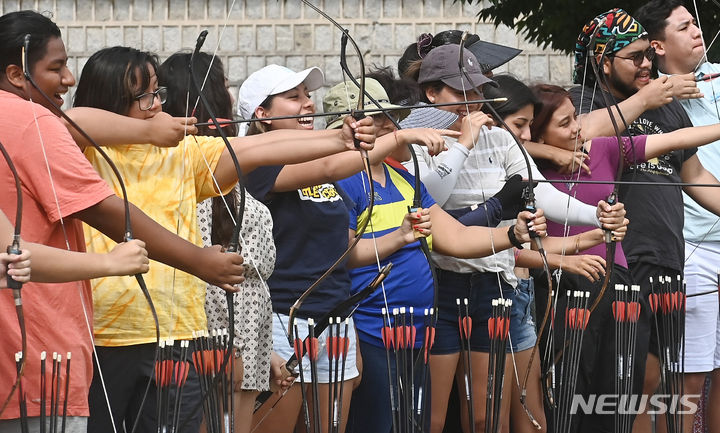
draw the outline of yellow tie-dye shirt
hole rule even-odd
[[[219,137],[195,137],[188,137],[175,148],[163,148],[150,145],[132,145],[104,148],[118,168],[125,183],[129,200],[163,227],[194,244],[202,246],[196,216],[196,204],[217,194],[209,167],[214,170],[225,147]],[[155,325],[148,305],[134,277],[106,277],[93,280],[94,327],[95,343],[101,346],[122,346],[155,342]],[[190,339],[192,331],[206,329],[206,319],[204,307],[206,283],[193,276],[158,262],[151,261],[150,270],[144,277],[158,314],[162,338]],[[108,164],[94,148],[86,147],[84,154],[106,182],[121,196],[119,184]],[[88,252],[105,253],[113,249],[116,243],[86,224],[85,235]],[[231,184],[224,193],[233,189]]]

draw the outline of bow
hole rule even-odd
[[[434,298],[433,302],[434,322],[437,321],[438,308],[437,307],[439,292],[439,288],[435,268],[436,266],[431,256],[426,237],[419,237],[418,240],[422,251],[428,262],[433,280]],[[412,207],[408,210],[412,213],[416,211],[422,207],[421,194],[421,180],[419,174],[420,172],[418,159],[412,144],[408,144],[415,174],[414,178],[413,193],[414,191]],[[393,117],[389,115],[390,109],[382,107],[380,103],[369,94],[357,81],[355,77],[348,73],[350,79],[378,109],[385,116],[393,123],[397,130],[401,130],[402,128],[398,121]],[[415,108],[455,105],[458,103],[444,103],[440,104],[416,105]],[[341,56],[341,65],[344,71],[347,70],[344,53],[344,50]],[[405,106],[403,109],[414,108]],[[487,100],[481,98],[482,102]]]
[[[348,31],[327,14],[306,0],[301,1],[332,23],[342,33],[340,63],[343,73],[348,75],[360,90],[359,93],[357,109],[350,110],[349,114],[357,120],[364,118],[364,99],[366,94],[365,87],[365,71],[362,53],[353,38],[349,36]],[[370,222],[374,204],[374,188],[369,157],[366,150],[361,150],[367,176],[370,187],[369,200],[367,211],[369,216],[357,230],[354,238],[345,251],[295,302],[290,308],[286,335],[290,345],[294,347],[295,321],[298,310],[311,293],[341,264],[359,242],[366,230]],[[377,277],[365,288],[341,303],[324,316],[325,322],[322,318],[315,328],[315,336],[323,331],[327,324],[327,319],[343,312],[350,306],[360,302],[372,293],[377,286],[381,284],[390,269],[390,264],[384,268],[379,270]],[[348,69],[346,59],[346,49],[349,40],[358,56],[361,72],[361,79],[358,83]],[[295,353],[284,365],[285,373],[289,375],[295,375],[294,371],[300,361]],[[268,393],[260,397],[256,406],[256,411],[269,397]],[[355,139],[355,146],[359,149],[359,142]],[[327,115],[335,113],[323,113]]]
[[[605,230],[606,258],[607,262],[604,280],[600,290],[589,310],[589,315],[593,312],[601,300],[606,290],[612,275],[615,256],[616,245],[612,240],[612,234],[610,230]],[[600,92],[603,99],[615,133],[619,148],[619,158],[617,172],[615,179],[620,179],[623,171],[624,163],[624,147],[619,128],[612,109],[613,105],[620,112],[617,102],[613,104],[609,99],[607,92],[601,88]],[[612,37],[605,46],[600,56],[600,62],[595,58],[593,46],[598,31],[595,31],[588,45],[588,58],[594,73],[597,83],[609,89],[604,74],[600,74],[598,63],[601,63],[607,52],[607,48],[614,40]],[[615,183],[612,191],[606,200],[608,204],[612,205],[617,202],[619,185]]]
[[[15,381],[7,397],[0,408],[0,414],[3,413],[20,384],[27,358],[27,337],[21,293],[22,283],[15,280],[8,274],[7,276],[8,286],[12,291],[16,309],[16,313],[21,334],[21,350],[22,356],[17,376]],[[15,182],[17,198],[16,199],[16,214],[12,244],[7,247],[7,254],[17,255],[21,254],[20,243],[20,237],[22,217],[22,200],[21,181],[14,165],[5,147],[0,142],[0,151],[3,155],[12,174]]]
[[[235,222],[232,235],[228,244],[227,253],[239,253],[239,239],[245,207],[245,189],[243,183],[243,173],[237,156],[226,134],[215,115],[209,102],[203,92],[202,86],[198,81],[194,68],[194,61],[195,57],[200,51],[208,34],[208,30],[203,30],[198,37],[195,48],[192,54],[189,64],[189,72],[191,84],[197,92],[199,100],[203,105],[208,113],[213,124],[216,128],[232,159],[236,172],[241,193],[239,206],[236,209]],[[234,344],[235,336],[235,315],[234,292],[227,291],[226,294],[229,322],[229,338],[230,344]],[[225,354],[219,371],[226,371],[227,366],[231,358],[232,350],[227,350]],[[212,392],[207,392],[190,413],[194,413],[203,405],[205,400]],[[218,375],[208,387],[208,390],[213,390],[223,375]]]
[[[125,186],[121,175],[117,167],[105,152],[94,139],[66,114],[62,110],[37,84],[34,80],[29,69],[28,53],[31,35],[27,34],[24,40],[23,65],[24,73],[26,79],[31,85],[55,110],[61,117],[65,120],[96,149],[111,168],[121,188],[124,207],[125,229],[124,240],[129,241],[133,239],[133,235],[130,217],[130,209]],[[155,323],[156,337],[156,347],[159,347],[160,338],[159,321],[155,307],[143,277],[141,274],[136,274],[135,277],[142,292],[147,301]],[[142,411],[153,378],[150,378],[146,387],[140,406],[138,413]],[[156,349],[156,362],[158,353]],[[137,422],[133,430],[137,426]]]
[[[392,267],[392,263],[389,263],[382,268],[371,282],[364,288],[344,301],[336,305],[327,313],[320,318],[314,328],[314,335],[318,335],[324,331],[327,327],[331,318],[345,315],[345,312],[351,307],[355,307],[347,314],[347,318],[351,316],[362,301],[371,295],[382,283],[389,273]],[[296,376],[295,370],[301,363],[297,351],[284,363],[284,367],[288,376]],[[265,391],[260,393],[256,399],[254,412],[257,412],[262,406],[272,395],[273,391]],[[265,416],[257,422],[255,429],[259,426],[270,413],[272,407]],[[308,335],[302,342],[299,347],[304,347],[312,336]],[[296,347],[295,342],[291,342],[291,346]],[[275,403],[279,402],[279,398]]]
[[[344,253],[332,264],[329,269],[305,291],[301,295],[290,308],[287,333],[289,345],[293,345],[294,325],[295,318],[299,309],[312,292],[345,260],[358,243],[365,232],[367,228],[370,218],[368,218],[356,231],[356,235]],[[360,90],[357,110],[362,110],[364,107],[365,81],[364,64],[362,54],[354,40],[343,27],[332,18],[307,0],[302,0],[302,2],[317,12],[332,23],[336,27],[341,31],[343,35],[342,40],[341,65],[344,71],[347,66],[344,61],[347,42],[349,40],[358,55],[360,66],[362,72],[361,81],[359,86]],[[367,211],[371,216],[374,205],[374,189],[370,167],[370,163],[368,155],[366,151],[361,151],[370,185],[370,202]],[[350,114],[357,119],[361,119],[363,115],[353,110]],[[355,146],[359,149],[359,143],[356,139]]]
[[[346,43],[349,36],[346,30],[339,27],[343,32],[341,47],[340,63],[342,70],[346,73],[348,77],[360,90],[360,100],[358,106],[358,110],[354,110],[355,113],[370,111],[383,114],[393,123],[397,130],[401,130],[402,128],[398,121],[388,113],[394,109],[385,108],[365,89],[364,74],[364,67],[361,59],[361,66],[362,74],[360,82],[351,74],[347,66],[345,53]],[[408,144],[414,169],[413,202],[408,212],[415,212],[422,207],[421,194],[421,184],[419,164],[417,156],[411,144]],[[419,237],[418,240],[422,251],[428,262],[433,282],[434,297],[433,301],[434,321],[435,323],[437,320],[439,288],[436,275],[434,262],[432,259],[426,237]],[[414,107],[401,107],[404,109],[457,105],[457,103],[442,103],[440,104],[418,105]],[[372,203],[374,200],[374,193],[372,193],[373,183],[369,170],[370,166],[368,161],[368,175],[371,191],[371,204],[368,208],[368,214],[372,215]],[[369,99],[377,108],[377,110],[364,110],[363,96]],[[360,56],[358,47],[353,40],[354,46]],[[331,115],[335,113],[322,113],[325,115]],[[486,99],[480,98],[483,102]],[[353,114],[352,109],[349,114]]]
[[[322,333],[329,323],[329,319],[334,317],[343,316],[349,308],[355,306],[347,317],[351,316],[355,309],[361,302],[372,294],[388,275],[392,267],[392,263],[389,263],[381,269],[372,281],[364,288],[344,301],[333,307],[329,312],[324,315],[316,322],[315,329],[316,336]],[[294,353],[284,366],[291,372],[298,366],[299,362]]]
[[[360,84],[357,80],[350,72],[347,66],[345,52],[346,42],[349,36],[344,30],[342,38],[340,62],[343,72],[347,74],[348,78],[357,86],[360,91],[359,96],[360,102],[359,107],[365,108],[361,98],[366,97],[377,107],[378,111],[391,121],[397,130],[401,130],[402,128],[397,120],[389,114],[389,109],[383,108],[379,102],[365,89],[364,74],[364,66],[362,69],[363,73]],[[420,248],[428,263],[433,285],[433,301],[431,325],[433,328],[437,322],[438,310],[439,287],[435,269],[436,266],[431,256],[427,240],[423,235],[417,238],[419,242]],[[416,212],[422,207],[421,192],[421,182],[418,158],[411,143],[407,145],[409,149],[414,169],[413,200],[412,205],[407,208],[410,213]],[[372,210],[372,201],[374,201],[373,182],[370,173],[370,165],[368,160],[367,166],[369,183],[371,191],[370,196],[371,204],[368,208],[368,218],[367,222],[371,222]],[[387,303],[387,299],[385,296],[385,307],[384,311],[389,314],[389,309]],[[375,235],[373,230],[373,242],[375,242]],[[375,243],[376,253],[377,258],[377,246]],[[357,50],[357,45],[353,42],[353,44]],[[446,104],[432,104],[436,106]],[[381,267],[378,260],[378,268]],[[414,341],[407,343],[414,344]],[[388,314],[388,324],[390,319]],[[402,107],[406,109],[409,107]]]
[[[537,233],[531,231],[530,234],[541,256],[543,263],[543,267],[548,280],[549,293],[546,310],[544,316],[540,325],[536,343],[533,347],[524,377],[522,386],[520,400],[525,411],[530,420],[537,429],[541,428],[540,424],[534,418],[526,404],[527,386],[531,369],[544,329],[549,317],[549,313],[552,302],[552,280],[546,255],[541,239]],[[525,209],[533,213],[536,211],[534,188],[534,184],[532,174],[532,168],[529,157],[526,150],[522,145],[519,139],[510,129],[491,104],[487,104],[494,117],[512,137],[521,151],[526,164],[528,175],[528,184],[524,192],[525,200]],[[461,73],[461,77],[467,79],[474,92],[481,97],[483,96],[473,81],[464,64],[463,59],[463,51],[468,32],[464,32],[460,44],[460,50],[458,64]]]

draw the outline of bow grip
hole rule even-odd
[[[525,206],[524,210],[530,212],[534,214],[537,210],[531,185],[527,185],[524,190],[523,195],[525,202]],[[539,238],[538,232],[533,231],[529,231],[530,238]]]
[[[611,206],[616,204],[617,202],[617,193],[614,191],[607,197],[606,202]],[[607,229],[603,228],[604,236],[604,242],[609,245],[612,241],[612,231]]]
[[[292,365],[287,365],[290,363],[284,363],[281,368],[281,376],[280,378],[282,382],[286,381],[287,379],[291,377],[294,379],[298,378],[299,373],[295,373],[294,371],[298,366],[298,364]],[[275,383],[275,381],[271,381],[270,386],[272,392],[276,392],[281,389]],[[299,366],[301,368],[303,366]]]
[[[413,235],[415,239],[423,238],[427,237],[423,234],[418,230],[414,228],[413,229]],[[418,207],[411,206],[407,206],[408,212],[408,213],[413,214],[417,213],[419,209]]]
[[[356,121],[360,121],[361,120],[365,117],[365,113],[357,110],[353,109],[350,114]],[[361,147],[360,148],[360,143],[361,143],[359,139],[355,138],[355,131],[353,131],[353,139],[355,148],[359,150]]]
[[[10,255],[19,255],[22,253],[18,242],[14,241],[9,247],[8,245],[6,252]],[[22,288],[22,283],[15,280],[8,274],[7,277],[7,284],[10,289],[18,290]]]

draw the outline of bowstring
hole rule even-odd
[[[222,26],[218,33],[216,44],[209,64],[201,85],[200,90],[204,89],[210,74],[211,69],[218,52],[222,38],[229,22],[236,0],[233,0],[229,7]],[[200,100],[200,96],[197,97],[193,105],[192,112],[189,108],[191,83],[188,82],[185,105],[185,116],[183,145],[182,172],[184,173],[185,169],[187,150],[187,144],[184,138],[188,136],[188,114],[194,115],[199,104]],[[174,302],[176,275],[177,270],[173,267],[173,273],[171,293],[171,303],[169,327],[169,338],[172,338],[172,325],[174,318],[175,307]],[[195,137],[194,141],[200,152],[216,187],[218,192],[222,192],[205,157]],[[178,206],[176,210],[177,215],[176,234],[180,233],[181,217],[180,208],[182,200],[178,200]],[[178,197],[182,198],[184,194],[185,182],[182,182]],[[234,225],[237,225],[235,218],[231,216]],[[229,209],[227,203],[224,204]],[[225,198],[222,196],[225,203]]]
[[[577,116],[579,126],[573,149],[573,157],[571,167],[571,175],[567,182],[573,182],[573,178],[575,161],[574,155],[580,145],[581,133],[581,124],[583,103],[585,96],[585,89],[588,70],[588,56],[585,56],[585,64],[580,91],[580,104]],[[563,274],[563,266],[566,253],[566,244],[564,241],[562,245],[560,262],[555,277],[558,290],[553,302],[553,320],[557,312],[557,304],[560,292],[559,289]],[[566,203],[566,213],[563,225],[563,237],[568,237],[571,229],[569,222],[569,214],[571,197],[576,199],[578,191],[575,188],[571,194],[566,194],[567,198]],[[593,85],[593,90],[590,99],[589,109],[587,115],[589,115],[594,103],[598,84],[596,81]],[[577,174],[574,179],[575,183],[580,180],[582,169],[582,164],[579,164]],[[554,319],[550,325],[552,330]],[[546,347],[546,356],[549,350]],[[585,139],[582,143],[584,146]]]
[[[55,185],[44,142],[35,107],[35,103],[32,98],[32,92],[25,89],[26,94],[33,114],[33,118],[42,152],[52,191],[56,209],[58,213],[58,219],[60,223],[67,252],[68,251],[73,251],[70,246],[69,240]],[[77,281],[76,284],[86,326],[92,347],[93,356],[95,360],[103,394],[110,418],[114,433],[118,433],[109,399],[109,397],[95,343],[94,336],[83,294],[83,289],[81,281]],[[24,66],[29,68],[29,64]],[[26,86],[30,84],[26,82]]]
[[[693,70],[693,73],[697,73],[697,71],[704,62],[702,61],[709,62],[707,55],[710,48],[720,34],[720,28],[715,35],[710,44],[706,46],[700,21],[699,12],[696,0],[693,0],[693,4],[695,11],[697,25],[701,35],[701,40],[703,48],[703,55]],[[685,256],[684,264],[687,264],[689,260],[694,254],[700,246],[711,233],[720,221],[720,217],[718,217],[697,243],[691,242],[693,246],[692,250]],[[713,95],[713,100],[719,123],[720,121],[720,109],[718,106],[718,98],[716,94],[714,83],[713,84],[714,79],[710,79],[709,82]]]
[[[230,16],[237,0],[233,0],[228,9],[228,12],[225,18],[222,28],[219,30],[215,48],[214,48],[212,56],[207,70],[201,85],[200,90],[204,89],[206,83],[209,77],[212,66],[214,61],[217,56],[222,39],[228,24]],[[199,95],[193,106],[193,112],[195,112],[200,101]],[[189,90],[188,95],[189,97]],[[186,111],[187,113],[187,106]]]
[[[544,350],[543,361],[546,366],[554,370],[557,360],[555,356],[554,345],[554,325],[556,316],[558,311],[557,304],[561,294],[560,288],[563,274],[563,268],[565,257],[567,253],[566,243],[563,241],[559,266],[555,273],[555,277],[557,289],[552,304],[551,310],[552,319],[549,324],[548,335],[548,341]],[[579,181],[582,170],[582,164],[578,164],[577,174],[573,179],[574,173],[575,158],[574,156],[581,142],[582,119],[583,102],[585,99],[585,93],[587,81],[588,67],[588,62],[589,56],[585,56],[585,61],[580,89],[580,103],[577,116],[579,126],[573,149],[573,156],[571,166],[571,171],[568,182]],[[568,238],[570,231],[569,216],[571,197],[576,199],[578,190],[573,188],[572,194],[566,194],[567,198],[566,203],[566,213],[563,225],[562,238]],[[596,94],[598,83],[594,82],[588,110],[588,116],[592,109]],[[541,381],[543,373],[541,370]],[[584,139],[581,144],[584,145]],[[549,290],[553,290],[551,286]]]
[[[270,295],[269,287],[265,279],[261,277],[261,273],[253,255],[248,254],[247,245],[241,232],[239,235],[239,239],[243,252],[243,257],[248,259],[251,265],[260,278],[263,288],[265,291],[269,299]],[[197,140],[195,138],[194,143],[197,147],[208,170],[211,176],[212,181],[215,187],[219,191],[221,191],[220,186],[207,160],[205,155],[202,151],[202,149]],[[233,225],[233,226],[237,226],[238,223],[224,194],[218,196],[222,200],[224,207],[227,211]],[[210,216],[212,217],[212,212],[210,212]]]
[[[482,204],[485,210],[486,216],[488,222],[489,234],[491,245],[492,256],[495,262],[494,268],[500,269],[500,272],[495,272],[497,279],[497,286],[500,297],[504,302],[505,298],[502,291],[502,284],[500,274],[502,270],[494,243],[494,237],[492,227],[490,227],[488,210],[487,205],[487,199],[482,182],[478,182],[481,190]],[[480,129],[475,140],[476,135],[473,129],[473,125],[472,121],[468,121],[473,148],[471,150],[474,156],[476,166],[479,170],[481,167],[476,146],[480,140],[480,135],[482,135],[486,144],[489,144],[488,132]],[[508,332],[508,340],[516,385],[521,389],[516,359],[511,336]],[[458,65],[462,89],[463,97],[465,102],[466,116],[470,115],[467,93],[464,81],[463,72],[460,68],[462,63]],[[460,47],[461,62],[464,58],[463,53],[463,43]],[[473,368],[469,364],[468,369]]]
[[[368,223],[370,227],[370,232],[374,249],[375,260],[376,260],[378,271],[381,271],[381,266],[375,232],[371,214],[368,212]],[[369,170],[370,161],[361,155],[363,166],[367,169],[364,173],[360,173],[361,182],[365,196],[367,196],[369,200],[375,198],[369,196],[369,192],[368,189],[370,189],[374,196],[374,189],[369,186],[366,186],[364,176],[371,172]],[[343,80],[343,87],[345,91],[346,101],[350,108],[350,99],[345,69],[341,68]],[[390,319],[390,315],[386,291],[383,280],[381,283],[381,287],[386,314],[387,318]],[[368,177],[368,184],[374,182],[373,178]],[[363,96],[359,95],[358,99],[363,101]]]
[[[569,184],[580,179],[582,170],[582,161],[578,166],[576,176],[575,173],[575,156],[579,147],[584,145],[584,140],[581,141],[581,131],[580,120],[582,113],[582,101],[577,113],[578,125],[578,132],[574,141],[573,153],[570,174],[568,181],[568,189],[572,189]],[[566,194],[567,198],[566,203],[566,214],[564,219],[562,237],[568,237],[570,232],[569,216],[571,197],[577,199],[577,191],[576,189],[570,194]],[[566,253],[566,243],[562,242],[561,256],[559,266],[556,272],[556,281],[559,288],[563,271],[564,260]],[[586,55],[585,61],[585,65],[580,94],[580,101],[584,100],[585,87],[586,83],[588,59]],[[591,97],[590,108],[594,101],[597,84],[594,84]],[[557,302],[557,296],[555,302],[555,307]]]

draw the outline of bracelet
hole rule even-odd
[[[395,138],[396,144],[396,146],[399,146],[399,143],[397,135],[397,130],[396,128],[393,132]]]
[[[580,245],[581,234],[578,234],[576,237],[575,248],[575,253],[573,254],[577,255],[579,253],[579,249]]]
[[[514,231],[515,225],[510,225],[512,226],[509,226],[507,234],[511,244],[518,249],[522,249],[524,248],[522,243],[516,238]]]

